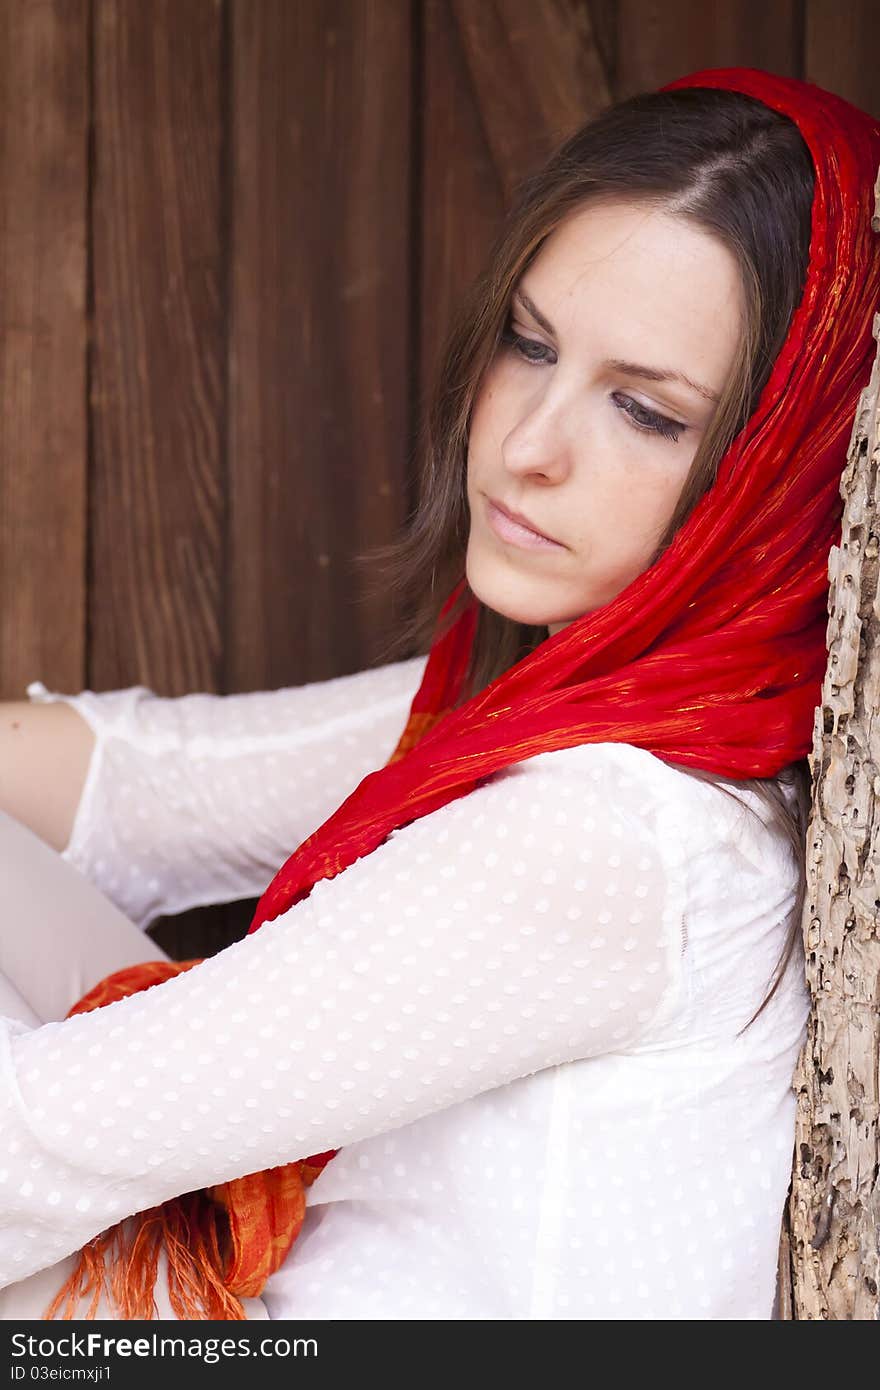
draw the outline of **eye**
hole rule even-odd
[[[625,394],[614,391],[611,396],[617,408],[625,414],[631,426],[643,432],[654,433],[676,442],[688,428],[683,422],[677,421],[649,409]],[[516,332],[512,326],[513,321],[509,318],[501,336],[501,342],[514,350],[521,359],[531,365],[544,366],[553,365],[545,356],[553,351],[540,341],[528,338]]]
[[[649,409],[622,393],[614,392],[612,398],[619,409],[627,415],[635,428],[656,433],[677,443],[680,435],[689,428],[681,422],[673,420]]]
[[[501,335],[501,342],[513,348],[516,353],[526,361],[532,364],[549,365],[545,358],[536,354],[553,352],[539,341],[527,338],[517,333],[508,323]],[[529,349],[538,350],[533,356]]]

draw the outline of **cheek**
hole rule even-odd
[[[503,363],[496,361],[485,372],[482,383],[472,405],[469,426],[469,442],[475,454],[485,456],[491,449],[498,450],[516,418],[516,399],[515,388],[503,370]]]
[[[496,395],[490,386],[482,390],[472,409],[468,432],[468,451],[476,458],[485,455],[491,444],[491,440],[494,433],[494,422],[497,411]]]
[[[627,487],[630,503],[636,515],[644,519],[649,524],[658,520],[668,518],[675,506],[686,473],[677,468],[665,470],[643,470],[639,477],[637,485]]]
[[[589,555],[592,564],[610,576],[619,570],[625,573],[637,569],[653,551],[675,508],[688,468],[658,469],[654,462],[631,454],[626,459],[616,458],[613,466],[582,471],[583,483],[568,512],[575,519],[569,533],[572,547],[583,555]]]

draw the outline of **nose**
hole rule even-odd
[[[514,476],[531,477],[551,483],[559,483],[569,476],[573,465],[572,442],[570,436],[570,425],[572,412],[550,388],[544,388],[540,393],[523,405],[513,425],[509,430],[502,444],[502,459],[507,470]]]

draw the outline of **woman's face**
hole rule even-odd
[[[615,201],[582,208],[554,229],[514,290],[506,335],[484,376],[472,413],[468,444],[467,493],[471,520],[465,568],[471,590],[490,608],[522,623],[548,626],[552,635],[587,611],[606,605],[645,569],[674,510],[691,463],[733,364],[741,329],[742,300],[738,268],[732,254],[716,240],[676,217],[638,204]],[[519,513],[552,544],[497,518],[492,502]]]

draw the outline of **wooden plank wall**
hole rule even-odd
[[[88,10],[78,3],[27,5],[2,0],[0,7],[0,427],[0,697],[22,696],[27,682],[42,675],[68,689],[81,688],[86,679],[87,404],[86,399],[87,319],[86,315],[89,85]]]
[[[219,79],[223,54],[222,10],[216,4],[157,0],[137,5],[98,0],[93,9],[92,60],[91,296],[89,615],[88,680],[95,690],[142,682],[166,694],[220,689],[224,651],[225,385],[224,225],[220,173],[224,151],[224,97]]]
[[[239,3],[228,8],[230,130],[227,213],[230,227],[227,573],[225,686],[232,689],[266,688],[353,671],[367,664],[388,633],[388,617],[379,599],[366,600],[349,557],[394,535],[406,514],[412,317],[412,96],[414,52],[410,4],[268,1]]]
[[[867,0],[401,0],[0,0],[0,593],[0,697],[17,698],[33,678],[63,691],[144,683],[161,694],[256,689],[325,678],[369,665],[386,640],[396,615],[366,587],[352,556],[395,535],[416,496],[416,433],[446,328],[461,291],[477,272],[515,185],[579,124],[611,101],[701,67],[741,63],[806,77],[880,114],[872,70],[880,36],[880,8]],[[244,930],[250,903],[157,924],[154,932],[174,954],[208,953]]]

